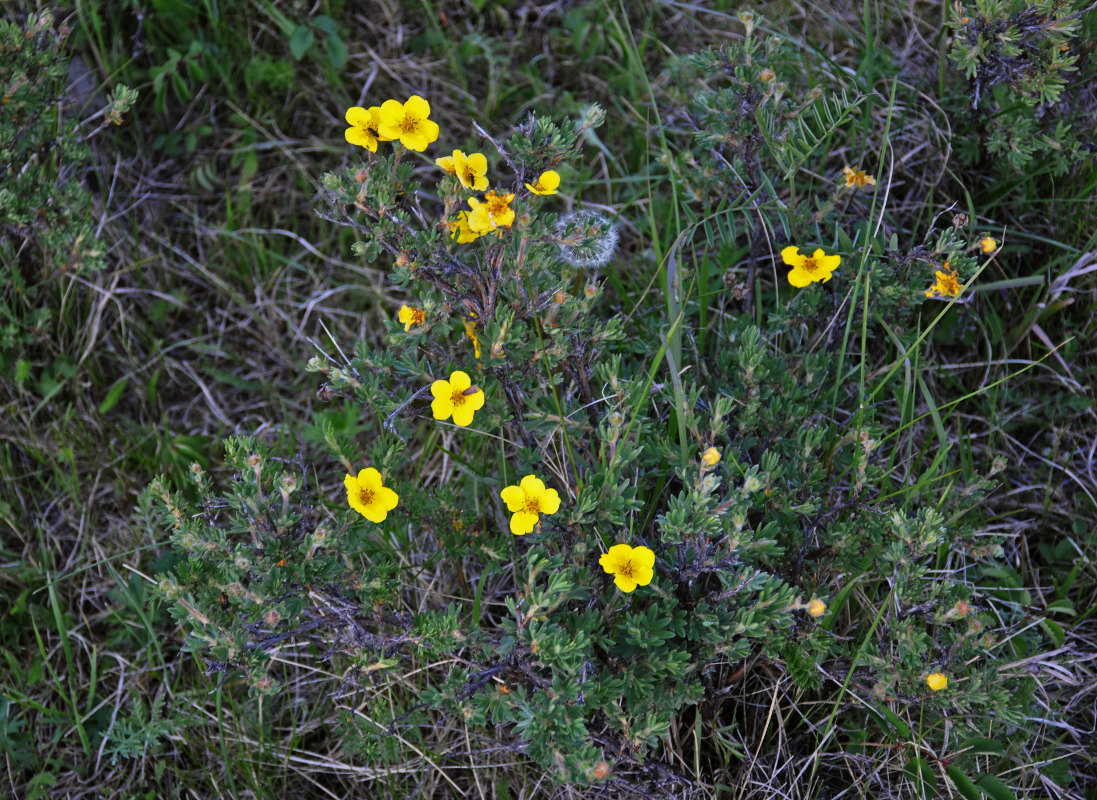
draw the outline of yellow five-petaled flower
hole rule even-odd
[[[929,689],[935,692],[940,691],[946,688],[948,683],[947,677],[941,673],[932,673],[926,676],[926,681]]]
[[[472,231],[479,234],[488,232],[500,227],[510,227],[515,219],[515,212],[509,205],[516,195],[512,193],[500,195],[493,191],[488,191],[482,201],[477,198],[470,198],[468,202],[472,210],[468,216],[468,224]]]
[[[811,256],[802,255],[796,246],[788,246],[781,251],[781,256],[785,264],[794,267],[787,277],[791,285],[798,288],[804,287],[814,282],[826,282],[830,280],[833,271],[839,266],[841,258],[838,254],[828,255],[821,249],[816,249]]]
[[[388,139],[379,133],[381,121],[381,108],[375,106],[367,109],[360,107],[352,107],[347,110],[345,117],[347,123],[353,126],[345,130],[345,138],[349,143],[364,147],[372,152],[376,153],[379,141],[387,141]]]
[[[413,325],[422,325],[425,320],[425,313],[423,310],[407,306],[408,305],[402,305],[399,310],[398,315],[398,321],[405,326],[405,332],[409,331]]]
[[[715,466],[721,460],[721,453],[716,447],[710,447],[702,454],[701,459],[704,464],[709,467]]]
[[[387,100],[379,108],[379,135],[387,139],[398,140],[410,150],[423,151],[428,144],[437,140],[439,133],[439,125],[428,118],[430,111],[429,103],[421,96],[413,95],[404,103],[394,100]]]
[[[981,251],[985,254],[993,253],[997,248],[997,241],[991,237],[987,236],[980,239],[979,244]]]
[[[397,506],[399,499],[396,492],[382,485],[382,476],[377,469],[370,467],[360,471],[357,476],[346,474],[344,484],[348,494],[348,504],[372,522],[379,523],[385,520],[387,513]]]
[[[623,592],[630,593],[638,586],[648,585],[653,577],[655,556],[652,550],[644,546],[632,547],[627,544],[618,544],[609,548],[608,552],[599,558],[599,563],[605,572],[614,575],[614,583]]]
[[[935,285],[926,290],[925,294],[927,298],[944,297],[949,297],[953,298],[958,297],[961,293],[963,288],[956,273],[951,267],[950,261],[946,261],[944,265],[944,270],[939,270],[935,271],[936,281]]]
[[[848,166],[844,166],[843,171],[845,182],[847,188],[860,188],[869,185],[875,185],[876,181],[874,177],[868,174],[863,170],[855,170]]]
[[[530,533],[540,523],[539,514],[551,515],[557,513],[561,502],[556,489],[546,488],[544,482],[532,475],[525,476],[517,485],[506,486],[499,494],[512,515],[510,525],[511,532],[516,535],[524,535]]]
[[[459,370],[451,373],[449,380],[441,379],[435,380],[430,387],[434,399],[431,406],[433,415],[436,420],[444,420],[452,417],[454,424],[463,427],[468,426],[473,420],[474,412],[483,407],[485,400],[484,392],[477,387],[472,387],[471,379],[467,373]]]
[[[560,183],[560,176],[555,170],[547,170],[540,175],[532,184],[528,183],[524,184],[531,193],[538,195],[551,195],[556,194]]]

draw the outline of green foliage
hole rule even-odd
[[[96,239],[87,211],[91,196],[80,180],[80,171],[91,162],[87,140],[109,123],[119,124],[137,96],[128,89],[119,85],[104,108],[84,121],[71,118],[62,101],[69,59],[63,50],[68,29],[58,27],[49,11],[28,15],[21,26],[8,19],[0,20],[0,150],[0,361],[10,366],[16,355],[48,335],[55,304],[52,298],[63,290],[64,278],[101,268],[104,245]],[[100,118],[99,128],[91,129],[87,123]]]

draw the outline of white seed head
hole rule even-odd
[[[600,268],[609,262],[616,250],[619,237],[619,230],[606,216],[591,210],[581,209],[558,220],[555,233],[563,260],[573,267],[590,268]]]

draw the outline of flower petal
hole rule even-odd
[[[444,399],[448,400],[451,398],[453,391],[448,381],[444,379],[436,379],[431,385],[431,392],[433,397],[437,399]]]
[[[378,491],[374,501],[387,512],[393,510],[399,504],[399,496],[395,491],[387,487],[381,487]]]
[[[347,474],[344,479],[344,484],[345,488],[349,491],[356,491],[358,487],[357,477],[353,475]]]
[[[355,145],[364,147],[374,153],[377,151],[377,138],[369,132],[357,127],[353,127],[345,129],[345,138],[348,143]]]
[[[784,263],[794,267],[801,267],[806,259],[806,256],[800,254],[797,247],[793,246],[789,246],[781,250],[781,255]]]
[[[415,151],[420,152],[424,151],[431,140],[430,140],[419,131],[414,133],[406,133],[400,136],[400,140],[403,145],[409,149]]]
[[[602,567],[605,573],[613,574],[616,570],[616,563],[608,552],[599,557],[599,563]]]
[[[453,407],[452,416],[453,423],[460,427],[466,427],[472,423],[474,416],[474,411],[466,404]]]
[[[548,515],[555,514],[559,509],[561,500],[556,489],[548,488],[539,500],[539,507],[541,512]]]
[[[372,116],[366,108],[360,107],[351,107],[346,111],[345,118],[346,122],[354,127],[364,128],[372,126],[373,120]]]
[[[382,126],[394,127],[400,124],[405,116],[404,105],[398,101],[389,99],[385,101],[380,107],[380,121]],[[396,138],[400,135],[398,131],[392,138]],[[385,135],[391,135],[386,132]]]
[[[376,468],[370,467],[360,471],[357,478],[360,487],[375,493],[381,488],[382,482],[382,476]]]
[[[383,522],[387,516],[387,510],[385,509],[375,501],[367,506],[365,506],[361,509],[361,513],[370,521],[376,523]]]
[[[653,551],[645,546],[639,546],[633,549],[631,556],[631,561],[634,568],[643,571],[651,571],[655,562],[655,555]]]
[[[418,129],[428,144],[438,140],[440,129],[437,123],[428,119],[423,119],[420,124]]]
[[[434,419],[439,420],[444,420],[449,418],[454,413],[454,407],[449,397],[436,398],[432,401],[431,408]]]
[[[512,515],[510,526],[511,532],[516,535],[524,535],[532,532],[537,522],[538,518],[537,514],[520,511]]]
[[[478,175],[482,175],[486,174],[487,168],[487,160],[485,155],[481,153],[472,153],[467,158],[467,163],[468,167],[475,171]]]
[[[528,499],[540,499],[545,492],[545,483],[531,474],[522,478],[519,485]]]
[[[627,593],[634,591],[637,586],[636,581],[622,574],[619,573],[614,576],[614,583],[622,592]]]
[[[799,268],[795,268],[789,273],[788,278],[790,284],[795,287],[800,288],[808,286],[812,281],[811,275],[807,272]]]
[[[511,485],[501,490],[500,497],[506,505],[509,512],[514,513],[522,511],[525,503],[525,494],[519,486]]]
[[[428,117],[430,113],[430,107],[429,102],[419,95],[412,95],[403,105],[403,109],[406,114],[422,119]]]
[[[485,400],[485,396],[484,391],[480,390],[471,395],[467,395],[465,405],[473,411],[479,410],[484,406]]]
[[[449,379],[450,389],[452,393],[463,392],[471,386],[471,379],[468,374],[460,370],[452,372]]]

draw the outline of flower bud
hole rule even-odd
[[[935,692],[940,691],[946,688],[948,681],[946,676],[941,673],[932,673],[925,678],[929,689]]]

